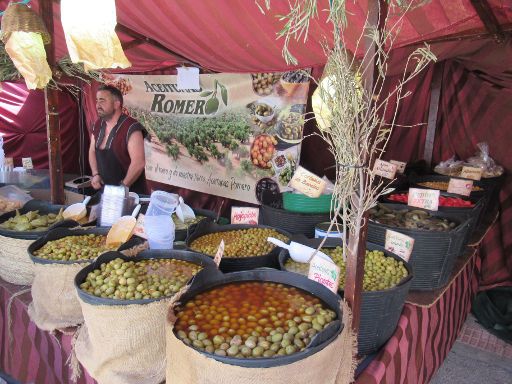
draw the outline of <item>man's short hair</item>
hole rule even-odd
[[[98,89],[97,91],[106,91],[110,93],[114,98],[115,99],[119,100],[121,104],[121,108],[123,105],[123,96],[120,90],[117,88],[111,85],[102,84]]]

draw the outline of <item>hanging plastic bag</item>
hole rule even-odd
[[[463,161],[457,160],[456,159],[455,155],[453,156],[447,160],[441,162],[436,166],[434,167],[434,171],[437,173],[450,176],[456,176],[460,175],[461,169],[462,171]]]
[[[39,33],[32,32],[14,31],[11,34],[5,46],[6,51],[20,73],[24,78],[28,89],[41,89],[45,87],[52,77],[52,74],[46,58],[46,54],[43,43],[43,39]]]
[[[188,220],[192,220],[196,217],[194,212],[191,207],[186,204],[185,204],[184,200],[180,195],[179,199],[179,203],[177,207],[176,208],[176,214],[180,221],[184,223]]]
[[[497,165],[493,158],[489,154],[489,147],[486,142],[482,142],[477,144],[478,151],[476,152],[474,156],[467,159],[467,163],[473,166],[478,167],[483,169],[482,177],[496,177],[502,175],[504,171],[503,166]]]
[[[90,0],[86,1],[66,0],[61,0],[61,20],[64,31],[67,48],[73,63],[83,62],[85,70],[89,70],[105,68],[126,68],[131,66],[122,49],[120,41],[115,32],[116,20],[115,0]]]

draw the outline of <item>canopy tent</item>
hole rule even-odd
[[[403,58],[418,44],[428,41],[440,61],[446,60],[442,76],[441,102],[437,119],[438,135],[434,144],[434,164],[455,154],[463,158],[472,155],[479,141],[489,141],[492,156],[512,175],[512,163],[507,155],[508,141],[499,139],[507,137],[512,121],[506,106],[511,104],[512,74],[509,70],[512,56],[512,43],[506,32],[512,30],[512,2],[504,0],[463,0],[445,1],[439,0],[423,1],[419,0],[412,3],[426,2],[406,15],[396,43],[390,70],[391,75],[400,73]],[[294,68],[284,61],[281,54],[283,39],[276,39],[276,34],[285,23],[276,16],[288,13],[288,2],[271,0],[271,10],[263,14],[256,3],[264,7],[265,1],[177,1],[151,0],[136,2],[118,0],[116,4],[118,24],[117,31],[127,56],[133,65],[124,73],[173,73],[174,67],[182,64],[199,66],[206,71],[231,72],[250,72],[283,71]],[[511,185],[509,177],[501,195],[501,215],[499,225],[493,227],[483,244],[483,283],[487,286],[506,283],[512,279],[512,235],[505,230],[512,222]],[[331,43],[326,37],[331,36],[327,15],[328,0],[320,0],[318,17],[312,21],[307,42],[291,42],[290,49],[298,61],[297,68],[313,67],[318,75],[326,60],[323,45]],[[405,99],[399,111],[397,123],[405,126],[427,122],[431,80],[434,72],[433,66],[408,86],[415,96]],[[397,128],[391,140],[387,156],[404,161],[422,158],[426,127],[421,125],[414,128]],[[317,137],[304,141],[302,163],[315,172],[322,173],[331,161],[327,156],[317,156],[324,151],[325,145]],[[367,1],[347,1],[348,27],[345,35],[352,40],[359,36],[366,17]],[[502,41],[497,43],[471,3],[487,3],[492,11],[501,30],[492,30]],[[54,0],[56,57],[60,58],[67,53],[60,19],[59,2]],[[38,12],[40,1],[32,0],[29,4]],[[1,0],[0,9],[6,9],[8,1]],[[391,8],[391,23],[398,17]],[[216,199],[208,199],[209,204],[217,205]],[[0,114],[4,116],[3,107],[0,103]],[[40,129],[44,130],[44,124],[40,122]],[[87,122],[94,117],[90,113]]]

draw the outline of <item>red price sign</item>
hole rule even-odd
[[[232,207],[231,212],[231,224],[246,224],[257,225],[259,220],[259,208],[249,207]]]
[[[431,190],[415,188],[410,188],[408,195],[408,205],[414,207],[422,208],[430,210],[436,211],[438,210],[439,202],[440,190]]]

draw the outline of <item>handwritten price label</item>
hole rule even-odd
[[[397,171],[397,165],[378,159],[375,162],[373,170],[375,174],[385,178],[392,179],[394,179]]]
[[[246,224],[257,225],[259,221],[259,208],[249,207],[232,207],[231,212],[231,224]]]
[[[218,249],[214,258],[214,261],[217,266],[217,268],[219,268],[223,255],[225,247],[225,243],[224,240],[221,240]]]
[[[450,178],[447,191],[449,193],[460,194],[458,195],[468,196],[470,195],[473,187],[473,181],[471,180],[467,180],[454,178]]]
[[[394,160],[390,160],[390,163],[396,165],[397,167],[396,171],[398,172],[396,173],[402,174],[404,173],[407,163],[405,162],[398,161]]]
[[[326,181],[309,171],[300,166],[299,166],[295,172],[289,184],[291,187],[307,196],[312,198],[316,198],[320,196],[324,190],[326,185]]]
[[[482,169],[477,167],[473,167],[463,166],[460,176],[460,177],[470,179],[477,181],[481,179],[483,170]]]
[[[147,234],[145,233],[144,226],[144,214],[139,214],[137,219],[136,224],[134,228],[133,234],[138,236],[144,239],[147,239]]]
[[[386,250],[395,254],[404,260],[408,261],[412,252],[414,244],[414,239],[408,236],[401,233],[390,230],[386,230],[385,243],[385,248]]]
[[[431,190],[415,188],[410,188],[408,195],[408,205],[414,207],[422,208],[434,211],[438,211],[439,202],[440,190]]]
[[[317,282],[325,286],[333,292],[336,293],[339,287],[340,269],[338,266],[331,261],[326,260],[318,256],[315,256],[310,263],[308,278]]]
[[[23,168],[27,170],[32,169],[33,169],[33,164],[31,156],[26,158],[22,158],[22,164]]]

